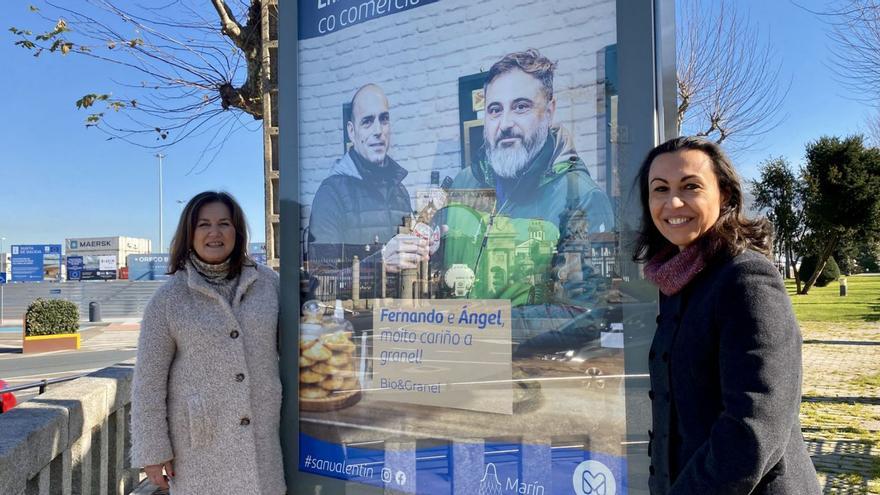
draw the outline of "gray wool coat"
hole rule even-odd
[[[720,260],[706,268],[679,293],[661,299],[657,330],[649,355],[653,428],[649,433],[650,489],[652,495],[710,494],[715,495],[819,495],[817,478],[802,436],[799,420],[802,372],[800,331],[779,273],[765,256],[749,250],[731,259]]]
[[[231,305],[188,263],[187,269],[176,272],[168,282],[158,289],[147,306],[142,322],[132,390],[132,465],[139,466],[157,464],[172,459],[175,472],[173,495],[235,494],[277,495],[286,492],[279,435],[281,395],[277,345],[279,278],[271,269],[261,265],[243,267]]]

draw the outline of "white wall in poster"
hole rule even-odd
[[[301,193],[304,220],[308,221],[313,195],[335,161],[342,155],[342,107],[360,86],[373,82],[382,87],[389,99],[392,122],[390,156],[410,172],[404,184],[413,196],[419,187],[428,184],[431,170],[440,170],[440,177],[455,177],[460,167],[458,78],[486,71],[506,53],[534,48],[558,63],[554,84],[557,101],[556,121],[572,132],[578,153],[600,185],[604,188],[604,126],[604,48],[616,42],[615,0],[599,0],[586,7],[584,0],[562,0],[553,2],[444,0],[401,14],[378,18],[319,38],[300,40],[300,127]]]

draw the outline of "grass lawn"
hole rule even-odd
[[[880,494],[880,376],[880,276],[847,276],[848,296],[839,297],[839,286],[836,282],[824,288],[814,287],[807,296],[796,295],[794,281],[785,281],[804,337],[804,397],[800,417],[805,437],[813,447],[814,460],[825,493]]]
[[[844,297],[839,297],[839,284],[835,282],[825,287],[812,287],[808,295],[796,295],[794,280],[786,280],[786,286],[791,297],[795,313],[800,322],[875,322],[880,321],[880,275],[859,275],[847,277],[848,289],[848,295]]]

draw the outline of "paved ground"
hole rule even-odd
[[[880,494],[880,323],[808,323],[803,324],[804,340],[804,400],[801,411],[802,427],[825,494]]]
[[[804,401],[801,415],[804,433],[825,494],[880,494],[880,322],[819,324],[806,322],[803,326],[804,338]],[[58,352],[33,356],[20,355],[20,337],[0,334],[0,376],[12,385],[31,382],[41,378],[50,378],[85,373],[134,357],[139,326],[134,320],[120,320],[84,331],[81,351],[75,352]],[[35,392],[17,394],[20,400],[28,400]]]
[[[135,357],[139,325],[136,320],[118,320],[83,330],[81,334],[81,349],[77,351],[62,351],[33,355],[21,355],[21,339],[19,334],[0,333],[0,377],[11,386],[33,383],[42,379],[51,379],[83,374]],[[16,397],[21,402],[36,395],[37,389],[17,392]]]

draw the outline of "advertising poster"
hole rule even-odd
[[[248,243],[248,254],[255,262],[263,265],[267,264],[266,245],[264,242],[260,242],[256,243]]]
[[[50,244],[48,245],[11,245],[12,282],[28,282],[59,281],[61,276],[61,244]]]
[[[67,256],[67,280],[91,281],[100,280],[117,280],[116,255],[86,255],[84,256]]]
[[[608,114],[605,65],[616,42],[615,1],[508,2],[500,0],[311,0],[299,2],[299,183],[303,208],[302,308],[299,349],[299,472],[347,483],[351,494],[364,484],[401,494],[628,494],[623,334],[626,330],[618,292],[620,253],[614,183],[606,157]],[[304,481],[292,490],[312,494],[316,482]]]
[[[169,254],[141,255],[136,254],[127,256],[128,279],[134,281],[164,280],[170,277],[167,273],[170,256]]]

